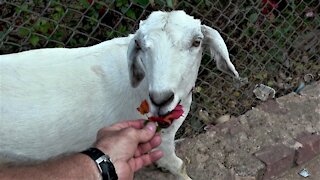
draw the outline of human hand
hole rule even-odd
[[[143,167],[148,165],[158,160],[163,156],[163,152],[159,150],[151,151],[151,150],[160,145],[161,141],[160,135],[156,133],[156,125],[153,123],[149,123],[144,127],[144,120],[135,120],[133,121],[127,121],[115,124],[109,127],[106,127],[100,130],[99,131],[97,136],[96,147],[101,150],[108,155],[109,155],[115,167],[119,180],[126,180],[133,179],[134,173],[135,172]]]

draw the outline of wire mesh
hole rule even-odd
[[[105,40],[127,35],[134,32],[138,27],[139,20],[144,19],[154,10],[168,10],[181,9],[193,16],[200,19],[204,24],[216,28],[222,35],[229,49],[231,59],[239,72],[243,81],[237,83],[230,77],[218,71],[209,55],[204,55],[194,93],[194,99],[189,116],[177,136],[190,136],[203,132],[206,126],[214,123],[217,118],[223,115],[228,114],[235,116],[242,114],[260,102],[253,93],[253,89],[259,84],[264,84],[276,89],[276,96],[281,96],[295,90],[297,87],[320,79],[320,60],[319,56],[320,19],[319,15],[320,1],[316,0],[261,0],[257,1],[249,0],[240,1],[232,0],[227,1],[221,0],[214,1],[204,0],[188,0],[180,1],[168,0],[164,1],[160,0],[107,0],[103,1],[93,0],[81,0],[77,1],[63,0],[14,0],[8,1],[0,0],[0,54],[13,53],[31,49],[49,47],[76,47],[93,45]]]

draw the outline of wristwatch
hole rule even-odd
[[[90,148],[86,150],[80,153],[82,153],[88,155],[90,158],[94,160],[100,172],[103,179],[104,180],[118,180],[118,176],[117,175],[113,164],[109,156],[105,154],[100,150],[96,148]]]

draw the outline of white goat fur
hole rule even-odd
[[[142,100],[147,99],[151,107],[151,112],[158,113],[156,107],[150,102],[149,95],[150,90],[160,91],[168,89],[174,91],[174,101],[161,109],[165,112],[169,112],[179,103],[183,106],[185,114],[168,128],[162,130],[162,137],[163,141],[159,148],[164,151],[165,156],[157,162],[160,167],[165,167],[181,179],[189,179],[184,170],[183,161],[174,154],[174,135],[189,112],[192,96],[190,92],[195,83],[200,64],[203,46],[208,45],[220,69],[238,75],[230,61],[225,44],[218,32],[202,24],[197,20],[181,11],[172,12],[153,12],[147,20],[141,22],[139,30],[133,35],[103,42],[94,46],[70,49],[64,48],[41,49],[0,56],[0,165],[6,163],[20,163],[46,160],[62,154],[82,151],[90,147],[95,141],[97,131],[101,128],[123,120],[143,118],[136,110]],[[141,49],[136,49],[136,62],[130,62],[130,56],[135,45],[136,39],[141,43]],[[136,81],[132,71],[145,73],[145,79]],[[193,38],[201,38],[201,47],[192,47]],[[135,69],[138,65],[141,69]]]

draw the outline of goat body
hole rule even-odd
[[[147,90],[145,84],[134,89],[130,86],[126,56],[128,44],[132,36],[123,38],[119,38],[104,42],[94,46],[85,48],[66,49],[62,48],[33,50],[10,55],[0,55],[0,86],[0,104],[1,108],[0,123],[0,158],[12,162],[20,162],[26,160],[44,160],[64,153],[81,151],[89,147],[94,143],[98,129],[112,124],[121,120],[141,118],[135,107],[138,107],[140,102],[147,97]]]
[[[145,98],[151,107],[151,113],[158,115],[165,114],[171,111],[179,104],[183,106],[184,114],[169,127],[161,131],[162,143],[159,147],[166,155],[156,163],[161,167],[167,168],[180,179],[190,179],[186,173],[182,160],[175,155],[174,148],[174,137],[189,111],[192,99],[191,89],[194,87],[204,47],[208,47],[220,70],[238,77],[238,74],[230,60],[226,45],[218,32],[181,11],[165,12],[158,11],[151,14],[146,21],[140,21],[140,26],[136,33],[127,37],[113,39],[93,46],[72,49],[60,48],[32,50],[18,53],[0,56],[0,164],[43,161],[63,154],[81,151],[92,146],[95,141],[97,131],[101,128],[123,120],[143,118],[136,109]]]

